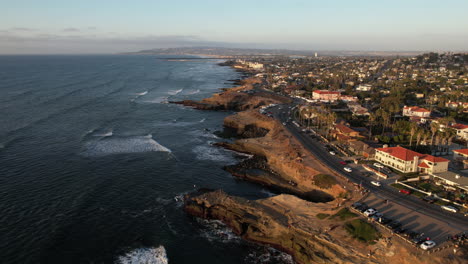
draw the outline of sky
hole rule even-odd
[[[0,54],[73,54],[116,53],[155,48],[194,46],[206,46],[248,48],[280,48],[316,51],[327,50],[390,51],[468,51],[468,0],[333,0],[238,0],[234,1],[218,0],[73,0],[0,0]]]

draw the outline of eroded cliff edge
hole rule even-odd
[[[266,199],[253,201],[227,195],[221,191],[213,191],[200,194],[193,194],[185,196],[185,211],[191,215],[208,219],[218,219],[230,226],[235,233],[247,240],[270,245],[292,255],[297,263],[369,263],[365,256],[358,254],[351,254],[351,249],[334,241],[328,236],[323,234],[320,225],[313,225],[309,223],[316,220],[315,214],[319,212],[330,212],[329,205],[311,203],[290,195],[281,195]],[[307,211],[303,208],[314,208]],[[302,214],[298,214],[298,210],[302,210]]]

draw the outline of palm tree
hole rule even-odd
[[[414,134],[416,133],[418,129],[418,125],[415,123],[411,123],[410,126],[410,137],[409,146],[411,147]]]
[[[435,122],[431,122],[430,126],[431,134],[431,144],[433,148],[434,144],[434,137],[437,131],[439,131],[440,126],[439,124]]]

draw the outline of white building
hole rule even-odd
[[[375,160],[404,173],[420,172],[421,173],[439,173],[448,171],[448,166],[449,160],[439,157],[435,157],[431,155],[423,154],[418,153],[398,146],[399,147],[394,147],[380,148],[376,149]]]
[[[356,87],[356,91],[371,91],[372,87],[372,85],[368,84],[361,84]]]
[[[424,117],[430,117],[431,113],[431,111],[424,108],[423,108],[416,106],[410,107],[412,106],[404,106],[403,111],[403,116]]]

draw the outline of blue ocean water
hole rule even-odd
[[[222,120],[229,112],[199,111],[177,105],[164,103],[169,100],[200,99],[231,85],[226,80],[239,78],[239,73],[228,67],[218,66],[216,60],[167,61],[164,57],[115,55],[108,56],[0,56],[0,263],[130,263],[135,255],[159,264],[154,255],[154,249],[164,246],[170,263],[256,263],[270,255],[269,249],[242,242],[219,223],[192,219],[183,212],[180,196],[199,187],[222,188],[231,194],[252,198],[261,198],[267,195],[261,187],[234,179],[222,169],[222,165],[233,164],[239,157],[234,153],[210,145],[220,140],[212,132],[222,129]],[[266,261],[282,262],[282,257]]]

